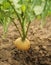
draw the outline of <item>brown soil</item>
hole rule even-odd
[[[30,40],[31,44],[31,48],[27,51],[21,51],[19,50],[14,46],[13,41],[19,37],[20,37],[19,33],[18,32],[13,24],[10,25],[8,31],[6,40],[5,38],[4,40],[2,36],[3,34],[3,29],[1,25],[0,26],[0,65],[51,65],[51,17],[48,17],[46,20],[47,22],[45,26],[43,26],[45,27],[41,29],[40,26],[40,20],[35,20],[35,22],[32,22],[30,26],[27,38]],[[20,29],[18,22],[17,23],[17,24]]]

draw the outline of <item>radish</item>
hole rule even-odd
[[[20,38],[16,39],[14,42],[15,47],[17,47],[17,49],[22,50],[29,50],[31,45],[30,41],[27,39],[27,35],[29,28],[29,27],[31,23],[34,19],[35,18],[39,16],[41,16],[42,19],[41,24],[44,25],[45,20],[44,22],[46,16],[49,11],[51,5],[50,4],[50,0],[41,0],[43,1],[39,0],[4,0],[0,1],[0,22],[2,23],[5,33],[7,32],[6,29],[7,31],[9,24],[12,22],[10,22],[11,20],[20,34]],[[20,32],[18,27],[17,26],[17,25],[14,21],[15,17],[16,18],[18,19],[21,26],[22,31],[21,29],[22,33]],[[43,21],[43,22],[42,23],[42,21]],[[41,25],[41,27],[42,27],[42,26]]]

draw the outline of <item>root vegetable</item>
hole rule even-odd
[[[21,38],[17,38],[19,39],[16,39],[14,43],[17,48],[17,49],[22,50],[29,50],[30,46],[30,41],[27,39],[26,38],[23,42]]]

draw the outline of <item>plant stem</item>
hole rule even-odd
[[[17,12],[14,7],[14,5],[11,5],[13,4],[9,1],[11,0],[7,0],[10,4],[17,16],[20,23],[21,25],[21,18]]]
[[[22,36],[15,22],[13,21],[12,21],[19,33],[22,39]]]
[[[22,23],[22,32],[23,34],[22,41],[24,41],[26,36],[25,35],[24,23],[24,20]]]
[[[14,5],[12,5],[12,3],[8,0],[7,1],[9,2],[13,9],[17,16],[21,26],[22,28],[22,25],[21,18],[17,12],[14,7]],[[13,22],[17,29],[18,29],[19,33],[21,32],[19,30],[16,24],[14,23],[16,22]],[[20,33],[21,39],[22,37],[22,35]]]
[[[49,0],[46,0],[44,8],[43,12],[44,11],[45,11],[48,1]]]
[[[42,15],[41,27],[42,28],[45,24],[47,22],[42,22],[45,21],[45,18],[48,12],[47,9],[50,9],[48,8],[50,7],[46,8],[48,3],[48,0],[46,0],[45,3],[45,4]]]
[[[30,24],[32,23],[30,22],[29,21],[27,28],[26,35],[25,36],[27,37],[28,32]]]
[[[22,32],[23,38],[22,36],[22,41],[24,41],[26,37],[26,34],[24,33],[26,33],[25,30],[24,23],[25,25],[25,18],[23,14],[24,14],[22,11],[22,25],[21,23],[22,28]]]
[[[21,18],[15,9],[15,10],[14,5],[12,5],[12,3],[10,2],[10,0],[7,0],[10,4],[14,10],[14,11],[16,13],[17,17],[18,17],[20,24],[22,28],[22,35],[20,34],[22,38],[22,41],[24,41],[27,35],[28,32],[29,26],[30,25],[30,21],[28,25],[27,30],[25,35],[25,28],[24,28],[24,19],[22,14],[22,17],[23,19],[21,20]],[[13,22],[17,29],[19,30],[16,24],[15,24],[15,22]],[[19,31],[19,33],[21,32]],[[22,36],[22,35],[24,35]],[[23,21],[22,20],[23,20]],[[22,22],[21,21],[22,21]]]
[[[17,24],[12,20],[14,19],[10,17],[12,21],[19,33],[22,39],[22,36],[17,26]]]

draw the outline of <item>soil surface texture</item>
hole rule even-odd
[[[46,23],[47,22],[43,28],[40,28],[40,20],[35,19],[30,25],[27,38],[30,40],[31,44],[31,48],[27,51],[21,51],[16,48],[13,43],[15,40],[16,39],[19,37],[20,37],[18,30],[17,31],[13,23],[11,23],[8,29],[8,31],[6,35],[8,36],[4,39],[3,36],[3,28],[1,24],[0,27],[0,65],[51,65],[51,17],[47,17],[46,19]],[[14,21],[16,22],[18,26],[20,31],[21,31],[20,25],[19,25],[18,21]]]

